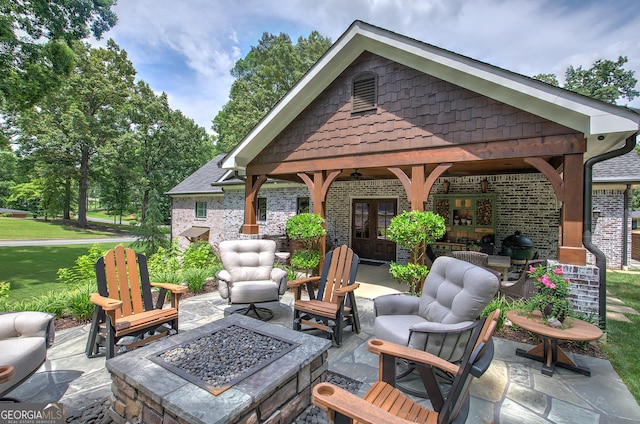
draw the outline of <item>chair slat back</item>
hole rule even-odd
[[[129,316],[135,313],[140,313],[144,311],[140,286],[140,276],[135,252],[131,249],[126,249],[122,246],[118,246],[104,254],[104,261],[105,273],[108,290],[108,296],[122,301],[121,316]]]
[[[342,245],[331,252],[330,264],[327,273],[326,273],[325,286],[322,298],[324,302],[338,303],[338,298],[335,294],[335,290],[348,285],[352,283],[351,278],[351,274],[354,255],[353,251],[345,245]]]
[[[462,407],[465,400],[469,392],[470,385],[474,377],[471,373],[472,367],[482,359],[484,355],[489,354],[493,357],[493,351],[487,348],[490,340],[496,327],[501,311],[496,308],[485,320],[482,326],[476,326],[472,335],[472,340],[476,340],[475,344],[469,343],[465,353],[460,371],[456,376],[454,380],[446,400],[438,417],[438,423],[441,424],[449,423],[455,420]]]

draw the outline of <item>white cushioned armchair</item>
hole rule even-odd
[[[280,297],[287,289],[287,272],[279,268],[274,268],[276,243],[272,240],[256,239],[250,240],[230,240],[221,242],[219,246],[219,252],[224,268],[216,274],[219,292],[222,298],[228,299],[229,304],[248,304],[247,307],[234,311],[246,314],[252,312],[262,319],[268,320],[274,315],[268,308],[259,308],[254,304],[265,302],[278,301]],[[264,318],[260,313],[267,314]]]
[[[55,333],[53,315],[40,312],[13,312],[11,313],[0,314],[0,367],[13,366],[12,375],[8,375],[6,381],[0,378],[0,398],[8,393],[30,377],[45,362],[47,349],[53,344]]]
[[[392,295],[380,296],[374,300],[374,334],[378,338],[431,353],[451,362],[457,362],[461,360],[475,324],[481,313],[498,291],[499,281],[495,274],[481,267],[451,257],[441,256],[436,259],[425,281],[421,298],[403,295]]]

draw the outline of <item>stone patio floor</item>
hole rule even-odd
[[[587,377],[558,367],[552,377],[541,374],[541,363],[514,355],[516,348],[529,349],[530,345],[494,338],[495,354],[491,367],[482,378],[474,382],[471,388],[471,410],[467,423],[550,423],[611,424],[640,423],[640,407],[607,360],[578,355],[569,354],[576,363],[590,368],[593,376]],[[106,399],[111,395],[111,378],[105,367],[104,357],[89,359],[83,354],[90,325],[57,331],[54,345],[48,352],[48,359],[39,371],[10,395],[28,402],[62,402],[68,414]],[[366,341],[373,336],[373,299],[378,295],[397,292],[398,283],[388,283],[388,267],[360,265],[358,279],[362,284],[356,293],[362,328],[360,335],[346,330],[343,345],[329,349],[329,370],[363,382],[360,389],[362,395],[377,378],[377,357],[367,351]],[[223,317],[233,310],[216,292],[184,299],[180,306],[180,331],[184,332]],[[274,317],[269,323],[291,327],[293,297],[288,291],[280,301],[264,304],[274,311]]]

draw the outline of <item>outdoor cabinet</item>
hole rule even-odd
[[[465,250],[468,243],[479,243],[484,236],[490,236],[495,234],[495,227],[496,195],[492,193],[484,193],[480,194],[444,194],[434,195],[434,212],[438,214],[444,218],[447,233],[444,241],[432,244],[434,252],[437,256],[447,254],[453,250]]]

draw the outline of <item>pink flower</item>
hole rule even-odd
[[[562,269],[560,268],[556,268],[554,271],[555,274],[558,275],[562,275]]]
[[[531,264],[529,267],[529,272],[531,272],[535,271],[535,269]]]

